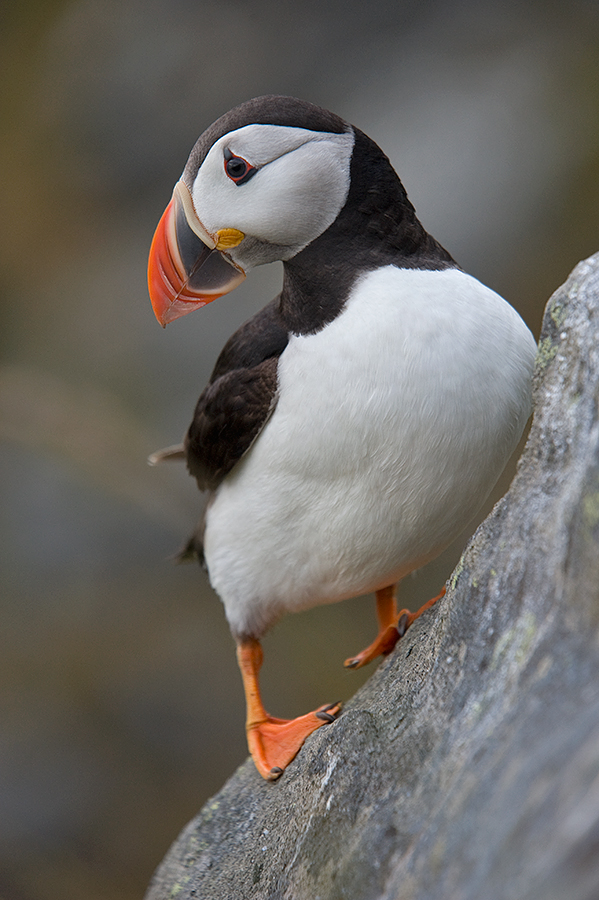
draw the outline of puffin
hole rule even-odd
[[[261,637],[283,614],[374,593],[379,630],[372,643],[344,663],[354,669],[390,652],[409,626],[439,599],[428,600],[416,613],[398,609],[395,591],[403,578],[440,554],[474,517],[492,489],[519,440],[531,411],[531,384],[536,344],[526,324],[509,303],[463,270],[421,224],[389,159],[370,137],[332,112],[293,97],[270,95],[249,100],[217,119],[198,139],[156,229],[149,254],[148,283],[154,313],[162,327],[234,290],[255,266],[283,261],[282,292],[241,326],[227,341],[196,407],[183,443],[152,454],[151,464],[181,458],[208,498],[204,518],[184,552],[198,556],[222,602],[235,644],[246,698],[248,747],[259,773],[269,781],[277,780],[312,732],[334,722],[342,704],[328,704],[291,721],[268,715],[260,695]]]

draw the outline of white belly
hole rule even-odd
[[[284,612],[333,602],[390,584],[438,554],[471,519],[493,486],[519,438],[530,411],[530,385],[535,349],[533,337],[515,311],[495,293],[460,271],[427,272],[385,267],[360,278],[342,314],[316,335],[292,337],[279,364],[279,399],[275,412],[252,449],[220,486],[206,517],[205,554],[212,585],[222,598],[233,633],[258,636]]]

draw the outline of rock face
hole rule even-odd
[[[278,783],[265,783],[248,760],[181,834],[155,875],[145,899],[274,900],[596,900],[599,896],[599,254],[580,264],[551,299],[546,310],[535,376],[535,417],[513,486],[474,535],[450,581],[445,599],[420,618],[344,710],[338,721],[313,735]]]

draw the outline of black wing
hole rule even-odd
[[[252,445],[266,423],[276,404],[278,359],[288,343],[289,334],[281,321],[278,297],[235,332],[221,352],[208,385],[200,397],[184,443],[188,468],[202,490],[214,490]]]

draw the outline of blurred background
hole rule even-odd
[[[139,898],[171,840],[246,757],[243,697],[231,638],[220,605],[197,566],[174,566],[170,559],[201,515],[202,499],[182,467],[147,468],[146,455],[181,438],[220,348],[233,329],[279,291],[279,266],[256,270],[237,292],[161,331],[146,299],[145,266],[152,233],[197,136],[214,118],[251,96],[272,92],[296,95],[330,108],[374,137],[393,161],[423,222],[467,270],[497,290],[520,310],[538,337],[543,305],[578,260],[599,249],[599,4],[593,0],[529,2],[410,0],[281,2],[274,0],[4,0],[0,12],[1,215],[0,514],[0,900],[133,900]],[[264,693],[273,715],[297,715],[323,702],[351,696],[369,673],[346,672],[341,661],[370,642],[376,629],[372,599],[361,599],[285,619],[265,640]],[[403,598],[413,609],[438,591],[459,555],[459,544],[404,585]],[[509,472],[494,495],[506,491]]]

